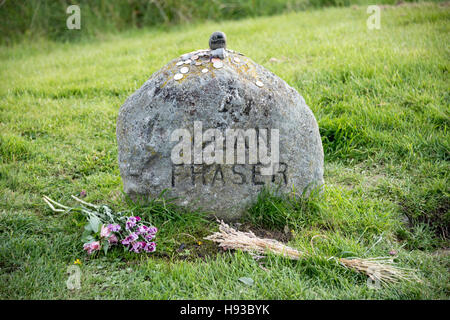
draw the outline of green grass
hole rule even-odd
[[[42,39],[0,48],[0,299],[116,298],[173,299],[191,298],[217,299],[449,299],[450,287],[448,246],[449,206],[449,104],[450,13],[447,7],[436,4],[384,8],[381,13],[381,30],[366,29],[366,7],[334,8],[266,17],[172,28],[168,31],[134,30],[117,34],[105,34],[95,42],[59,43]],[[256,228],[265,228],[288,233],[290,246],[318,253],[307,260],[294,262],[270,255],[264,262],[264,269],[247,254],[224,252],[202,238],[217,228],[215,222],[207,219],[199,212],[188,212],[160,199],[146,204],[132,204],[121,195],[122,186],[118,168],[115,126],[118,109],[128,96],[143,84],[150,75],[176,56],[206,46],[210,33],[218,29],[228,34],[230,48],[242,52],[284,79],[301,93],[318,120],[325,152],[325,189],[307,200],[264,192],[242,221]],[[128,255],[123,260],[118,250],[106,258],[88,259],[81,246],[82,216],[51,213],[41,198],[44,194],[62,203],[73,204],[69,195],[87,190],[87,201],[107,204],[118,210],[131,210],[149,218],[160,228],[157,253],[148,258]],[[369,257],[387,255],[392,250],[398,251],[399,265],[417,269],[424,283],[402,283],[378,290],[368,289],[364,277],[320,257],[324,255]],[[66,269],[77,257],[82,260],[82,289],[73,293],[66,289]],[[256,283],[249,287],[237,280],[241,277],[251,277]]]
[[[275,15],[291,11],[297,11],[309,8],[319,8],[329,6],[348,6],[352,4],[372,4],[371,0],[216,0],[212,1],[196,0],[155,0],[151,1],[145,0],[78,0],[76,4],[80,9],[83,32],[72,31],[65,27],[66,20],[71,15],[66,12],[67,8],[74,3],[69,0],[38,0],[32,1],[16,0],[5,0],[0,3],[0,21],[4,22],[0,26],[0,44],[11,44],[26,38],[30,39],[42,37],[58,41],[74,41],[98,37],[107,32],[114,32],[135,29],[152,28],[167,29],[174,25],[184,25],[209,21],[232,20],[251,17]],[[395,4],[397,0],[379,0],[377,4]],[[414,2],[417,0],[407,0],[407,2]]]

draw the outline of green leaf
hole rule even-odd
[[[96,239],[91,235],[85,235],[87,236],[83,236],[81,240],[84,243],[90,243],[94,241]]]
[[[95,233],[99,232],[100,226],[101,226],[101,222],[100,219],[95,216],[91,216],[89,219],[89,222],[91,230],[95,232]]]
[[[84,229],[86,229],[83,231],[81,241],[85,243],[87,242],[91,242],[95,239],[94,238],[92,234],[92,231],[89,223],[87,224],[86,225]]]
[[[104,241],[103,244],[103,249],[106,256],[109,248],[109,243],[108,241]]]
[[[245,284],[249,286],[252,286],[254,284],[254,280],[252,278],[246,277],[242,277],[238,279],[240,281]]]

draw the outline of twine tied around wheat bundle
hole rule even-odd
[[[288,258],[292,260],[297,260],[312,256],[309,252],[297,250],[273,239],[259,238],[252,231],[246,232],[239,231],[231,227],[222,221],[219,221],[219,231],[212,234],[204,239],[218,243],[221,248],[228,249],[235,249],[245,251],[254,254],[267,254],[268,252]],[[373,281],[378,281],[384,284],[394,283],[400,281],[414,281],[421,282],[413,269],[402,268],[395,265],[392,257],[360,258],[349,258],[323,257],[329,260],[335,260],[342,266],[366,275]]]

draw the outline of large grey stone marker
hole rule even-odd
[[[141,88],[129,97],[120,109],[116,129],[119,157],[119,166],[125,192],[133,197],[140,195],[155,197],[168,188],[166,195],[177,197],[177,202],[192,209],[201,208],[221,218],[230,220],[238,217],[255,199],[263,186],[277,186],[281,192],[291,192],[293,187],[300,194],[305,188],[323,185],[323,149],[316,119],[300,94],[280,78],[243,55],[226,48],[226,38],[214,33],[217,43],[208,50],[200,50],[186,54],[173,60],[150,77]],[[225,136],[226,129],[255,129],[258,133],[263,129],[279,131],[279,163],[272,175],[262,175],[261,171],[264,166],[260,163],[250,163],[248,150],[245,164],[238,163],[228,164],[196,164],[192,162],[187,164],[174,164],[171,157],[172,150],[179,142],[170,140],[175,129],[187,129],[194,140],[194,122],[201,122],[203,133],[208,129],[218,129]],[[250,139],[246,139],[245,147],[250,147]],[[214,142],[205,142],[201,145],[205,147]]]

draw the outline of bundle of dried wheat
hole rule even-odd
[[[219,246],[228,249],[238,249],[249,252],[263,254],[267,253],[268,251],[291,259],[297,260],[311,255],[307,252],[302,252],[287,246],[273,239],[265,239],[257,237],[253,232],[242,232],[234,229],[222,221],[220,221],[219,231],[205,238],[206,240],[210,240],[219,243]],[[355,258],[351,259],[339,258],[334,258],[342,265],[351,269],[365,274],[374,281],[379,281],[386,284],[396,282],[401,280],[412,281],[420,281],[414,273],[414,270],[401,268],[394,266],[392,258],[383,258],[375,258],[363,259]]]
[[[386,284],[393,283],[403,280],[404,281],[413,281],[422,282],[415,274],[416,270],[398,267],[394,265],[393,259],[389,257],[380,257],[374,258],[361,259],[357,258],[351,259],[339,258],[338,260],[343,266],[365,274],[371,279],[375,281],[379,281]]]
[[[258,237],[251,232],[244,232],[238,231],[228,225],[222,221],[220,221],[219,232],[212,234],[204,239],[209,240],[219,243],[219,246],[228,249],[239,249],[243,251],[261,253],[259,254],[264,254],[268,251],[297,260],[304,256],[303,253],[295,249],[289,247],[273,239],[263,239]]]

